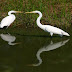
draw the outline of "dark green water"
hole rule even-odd
[[[49,34],[50,33],[47,33],[39,29],[34,29],[36,30],[30,29],[23,29],[25,30],[18,29],[10,30],[12,29],[8,30],[10,29],[6,30],[0,30],[0,72],[72,72],[72,38],[70,37],[65,37],[65,35],[62,39],[61,37],[57,35],[55,37],[55,35],[51,38]],[[17,43],[19,44],[14,44]]]

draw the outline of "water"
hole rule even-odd
[[[0,33],[0,72],[72,72],[72,38],[66,37],[65,36],[62,38],[59,36],[57,35],[56,37],[55,35],[51,38],[48,33],[46,33],[38,29],[37,31],[31,29],[31,30],[26,29],[25,31],[25,29],[21,31],[21,30],[19,31],[15,29],[16,30],[11,29],[13,30],[4,31],[6,30],[1,30]],[[38,31],[40,32],[37,32]]]

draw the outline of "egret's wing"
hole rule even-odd
[[[12,16],[8,16],[2,19],[1,24],[2,28],[4,26],[9,26],[15,19],[14,15],[10,15]]]
[[[48,33],[49,31],[52,36],[53,34],[51,33],[59,34],[63,34],[61,33],[62,31],[62,30],[56,27],[50,26],[51,25],[46,25],[46,30]]]

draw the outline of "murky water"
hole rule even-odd
[[[3,72],[72,72],[72,38],[66,37],[60,38],[62,37],[56,36],[52,37],[52,39],[49,35],[48,37],[46,32],[45,36],[43,33],[41,36],[42,31],[41,33],[38,33],[32,32],[36,34],[30,34],[27,30],[28,34],[21,34],[17,32],[16,34],[16,32],[14,33],[13,31],[9,33],[1,31],[0,34],[0,71]]]

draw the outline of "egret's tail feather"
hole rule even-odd
[[[63,35],[70,36],[67,32],[62,32]]]
[[[0,24],[0,29],[1,27],[1,22]]]

